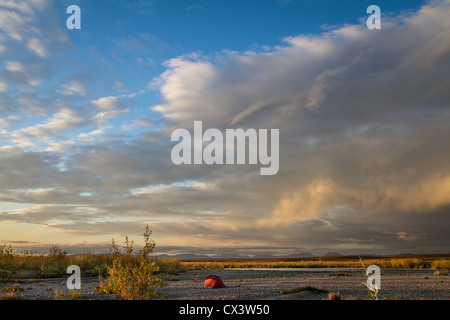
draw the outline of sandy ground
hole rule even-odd
[[[290,289],[298,287],[310,286],[340,294],[343,300],[355,300],[370,299],[363,282],[367,281],[362,269],[328,269],[306,270],[301,269],[277,271],[263,270],[210,269],[208,270],[190,270],[177,276],[171,276],[171,280],[166,280],[167,286],[163,288],[156,288],[166,300],[265,300],[279,299],[286,300],[319,300],[328,299],[328,293],[317,294],[309,291],[299,293],[287,294],[280,293],[284,289]],[[381,289],[379,293],[380,299],[397,300],[450,300],[450,276],[442,275],[434,275],[434,269],[411,269],[407,270],[389,269],[383,269],[381,276]],[[66,279],[47,279],[43,280],[23,280],[10,283],[0,283],[1,295],[7,294],[2,290],[6,287],[16,283],[22,290],[20,299],[31,300],[55,300],[55,291],[68,291],[66,285]],[[95,289],[98,285],[98,278],[82,278],[81,300],[103,300],[114,299],[114,295],[98,294]],[[203,281],[209,274],[215,274],[221,277],[226,287],[221,289],[211,289],[203,288]]]

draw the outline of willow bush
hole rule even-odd
[[[135,255],[133,255],[134,247],[133,249],[134,242],[128,240],[127,236],[124,248],[125,253],[122,252],[113,240],[111,250],[113,254],[113,260],[112,265],[107,266],[107,281],[101,280],[99,291],[110,294],[113,293],[119,298],[127,300],[144,300],[154,298],[159,295],[155,288],[165,286],[165,283],[156,275],[161,271],[155,259],[151,259],[147,256],[154,250],[155,242],[150,238],[151,232],[147,226],[144,235],[144,247]]]

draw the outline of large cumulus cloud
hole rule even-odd
[[[120,134],[103,134],[99,115],[67,106],[44,124],[8,133],[10,138],[26,144],[27,134],[54,134],[67,125],[75,127],[98,125],[97,129],[82,138],[90,143],[75,145],[63,139],[52,142],[61,144],[42,151],[24,152],[19,147],[6,146],[1,149],[0,165],[8,170],[2,171],[2,200],[39,204],[37,208],[1,213],[0,220],[50,224],[52,230],[73,235],[124,233],[133,230],[131,220],[140,226],[149,222],[162,243],[171,248],[176,245],[239,248],[277,247],[316,250],[370,251],[384,253],[406,250],[448,251],[448,209],[450,205],[450,175],[448,137],[450,130],[450,64],[449,1],[440,1],[423,7],[416,12],[383,19],[382,30],[368,30],[364,25],[347,25],[313,36],[300,35],[287,37],[280,46],[247,52],[219,52],[214,57],[191,54],[166,61],[166,71],[148,85],[159,90],[166,102],[152,107],[163,116],[158,129],[142,133],[131,140]],[[175,166],[170,159],[170,134],[176,128],[193,129],[193,120],[203,120],[203,128],[263,128],[280,130],[280,169],[276,176],[259,176],[259,166],[245,165],[209,166],[205,165]],[[113,96],[88,101],[85,106],[96,105],[100,111],[123,110],[125,106]],[[29,49],[41,58],[46,54],[34,41]],[[55,206],[64,204],[59,212]],[[10,70],[21,66],[12,64]]]

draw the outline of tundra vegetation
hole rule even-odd
[[[67,267],[75,264],[80,267],[81,277],[99,277],[100,284],[97,290],[103,293],[111,294],[120,299],[149,299],[158,297],[157,288],[164,286],[168,276],[177,275],[188,270],[235,268],[361,268],[361,262],[358,256],[314,257],[297,258],[247,259],[188,259],[179,260],[175,258],[163,259],[150,255],[155,247],[155,242],[150,238],[151,232],[147,225],[144,235],[144,245],[140,250],[135,250],[135,243],[126,237],[124,246],[118,246],[113,238],[109,254],[96,254],[88,252],[81,255],[73,255],[57,246],[51,246],[48,253],[42,254],[28,251],[17,253],[11,245],[3,245],[0,249],[0,285],[1,289],[0,299],[16,299],[20,298],[21,293],[17,291],[17,286],[7,286],[23,279],[68,278]],[[377,257],[372,256],[364,257],[364,262],[368,265],[376,265],[382,268],[407,269],[416,268],[427,268],[435,270],[435,275],[447,275],[450,268],[450,254],[414,255],[385,257],[381,256]],[[56,292],[57,299],[77,298],[77,292]],[[198,282],[198,275],[191,279]]]
[[[56,246],[52,246],[47,254],[39,254],[27,251],[17,254],[11,245],[3,245],[0,249],[0,282],[9,282],[22,279],[67,278],[67,266],[76,265],[80,267],[82,277],[98,276],[100,281],[99,291],[112,294],[121,299],[146,299],[158,297],[155,287],[163,287],[164,283],[160,276],[166,274],[176,274],[186,271],[178,259],[161,259],[149,256],[155,246],[155,242],[150,238],[151,232],[147,225],[144,235],[144,247],[135,252],[134,243],[126,237],[125,244],[122,249],[112,239],[111,254],[102,254],[86,253],[76,256]],[[1,299],[18,298],[17,292],[8,292],[8,296]],[[58,298],[65,298],[64,293],[59,291]]]
[[[235,259],[186,259],[180,260],[181,264],[187,269],[214,269],[237,268],[361,268],[361,263],[358,256],[341,256],[337,257],[318,257],[296,258],[285,258]],[[444,254],[442,255],[418,255],[391,257],[365,257],[364,261],[369,265],[376,265],[382,268],[405,269],[421,269],[425,268],[445,270],[450,269],[450,254]]]

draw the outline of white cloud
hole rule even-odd
[[[124,114],[129,113],[129,109],[125,109],[121,110],[116,110],[101,112],[97,113],[93,118],[94,121],[98,124],[103,124],[106,120],[115,118],[119,116]]]
[[[48,8],[50,2],[39,0],[31,0],[27,1],[21,0],[2,0],[0,3],[0,32],[4,33],[9,38],[15,41],[20,42],[29,36],[42,36],[38,29],[34,28],[34,24],[38,19],[35,13],[38,11]]]
[[[409,234],[406,232],[400,231],[402,232],[397,232],[398,239],[404,240],[407,241],[416,241],[420,239],[420,237],[416,235],[413,235]]]
[[[39,87],[44,81],[43,79],[39,78],[29,77],[28,82],[28,84],[34,87]]]
[[[33,147],[38,142],[50,142],[53,135],[66,130],[80,128],[92,124],[91,120],[85,118],[69,107],[65,107],[58,111],[50,118],[43,123],[23,128],[9,133],[10,140],[18,145],[26,147]]]
[[[125,107],[122,103],[118,98],[113,96],[108,96],[110,97],[103,97],[96,100],[91,101],[92,104],[97,108],[101,110],[107,110],[122,109]]]
[[[78,135],[78,139],[84,143],[89,143],[94,141],[99,137],[100,137],[104,135],[104,130],[102,129],[98,129],[93,131],[85,133],[82,133]]]
[[[70,147],[74,146],[74,141],[68,140],[59,142],[50,141],[48,142],[48,146],[46,150],[44,151],[51,152],[55,152],[61,154],[63,154],[67,152]]]
[[[78,81],[71,81],[71,82],[64,85],[63,86],[64,90],[57,90],[57,92],[66,95],[74,95],[85,96],[88,94],[88,90],[83,84]]]
[[[28,47],[31,51],[37,55],[42,58],[46,58],[49,57],[50,53],[49,51],[42,40],[35,38],[33,38],[28,41]]]
[[[19,91],[25,95],[34,95],[39,93],[44,82],[49,79],[54,70],[57,61],[48,62],[52,52],[59,52],[63,48],[70,44],[66,32],[55,18],[51,1],[31,0],[21,0],[13,1],[1,0],[0,5],[0,54],[5,62],[5,68],[0,70],[0,77],[7,87],[10,93]]]
[[[8,86],[6,82],[7,81],[0,80],[0,92],[8,92]]]
[[[62,222],[52,226],[56,230],[80,235],[124,231],[141,232],[139,222],[150,221],[169,243],[236,245],[240,243],[256,245],[296,246],[299,242],[306,246],[341,248],[363,242],[355,239],[371,239],[364,248],[381,249],[393,244],[404,244],[420,238],[422,247],[448,248],[448,215],[450,179],[448,137],[450,126],[448,107],[450,80],[450,67],[446,62],[450,56],[449,7],[442,4],[438,7],[426,6],[416,13],[385,20],[382,30],[373,33],[362,26],[346,26],[315,36],[298,36],[286,38],[282,46],[266,48],[264,52],[221,53],[219,59],[194,55],[176,58],[167,62],[167,70],[153,84],[158,86],[165,102],[153,108],[164,116],[164,128],[148,131],[130,139],[126,132],[107,135],[105,122],[130,112],[121,101],[121,96],[107,96],[88,102],[82,107],[61,107],[62,100],[48,102],[32,94],[5,102],[2,111],[13,105],[15,109],[51,114],[46,121],[13,131],[2,130],[5,139],[25,148],[45,144],[44,148],[25,152],[16,146],[0,147],[0,201],[34,201],[46,204],[37,209],[0,213],[0,220],[34,223]],[[280,129],[280,172],[269,179],[258,174],[259,167],[245,166],[174,166],[170,159],[170,131],[175,128],[192,128],[193,120],[204,120],[204,127],[224,129],[234,127]],[[45,72],[30,61],[8,58],[5,64],[5,90],[16,83],[39,84]],[[89,85],[77,79],[62,85],[60,92],[67,100],[76,95],[87,97]],[[4,34],[15,41],[22,41],[25,49],[30,39],[42,39],[35,33],[5,29]],[[143,117],[119,127],[124,131],[155,124],[150,118]],[[82,212],[86,208],[115,222],[101,222]],[[17,190],[39,188],[44,191],[27,194]],[[176,181],[198,181],[191,185],[176,185]],[[0,124],[7,126],[13,119],[3,118]],[[117,89],[124,89],[121,83],[114,83]],[[86,132],[70,131],[84,127]],[[83,205],[68,208],[67,203]],[[26,5],[17,11],[27,12]]]
[[[7,10],[0,9],[0,30],[6,35],[10,38],[16,41],[22,41],[22,36],[20,32],[22,30],[24,30],[27,22],[22,19],[21,15],[15,12]]]
[[[125,125],[121,126],[121,130],[126,131],[132,130],[135,129],[142,127],[152,127],[156,125],[156,124],[153,120],[146,116],[142,116],[129,125]]]
[[[168,69],[157,81],[166,102],[153,108],[167,119],[169,133],[172,128],[192,128],[194,120],[203,120],[204,126],[218,128],[240,127],[251,128],[280,128],[280,173],[270,181],[276,188],[255,192],[270,212],[260,218],[260,225],[288,225],[294,221],[312,219],[336,205],[346,205],[361,211],[388,212],[434,211],[450,204],[442,194],[449,193],[448,179],[450,172],[445,160],[450,154],[437,146],[446,144],[446,133],[450,130],[447,111],[450,94],[444,87],[450,87],[450,66],[442,62],[450,56],[450,33],[445,32],[448,28],[449,5],[442,4],[436,7],[426,6],[413,15],[385,19],[382,30],[370,33],[365,26],[347,26],[315,36],[299,36],[285,38],[286,44],[263,53],[247,52],[243,54],[232,53],[213,62],[199,56],[177,58],[167,62]],[[261,181],[252,177],[252,170],[235,168],[225,172],[240,178],[231,183],[226,181],[227,191],[240,188],[241,180],[245,175],[252,190],[258,190]]]
[[[13,72],[22,72],[22,73],[26,71],[24,63],[19,61],[7,61],[5,62],[6,68],[6,70]]]
[[[45,102],[39,99],[30,97],[24,95],[19,97],[14,100],[16,104],[16,109],[15,111],[22,115],[30,117],[41,116],[42,116],[46,115]]]

